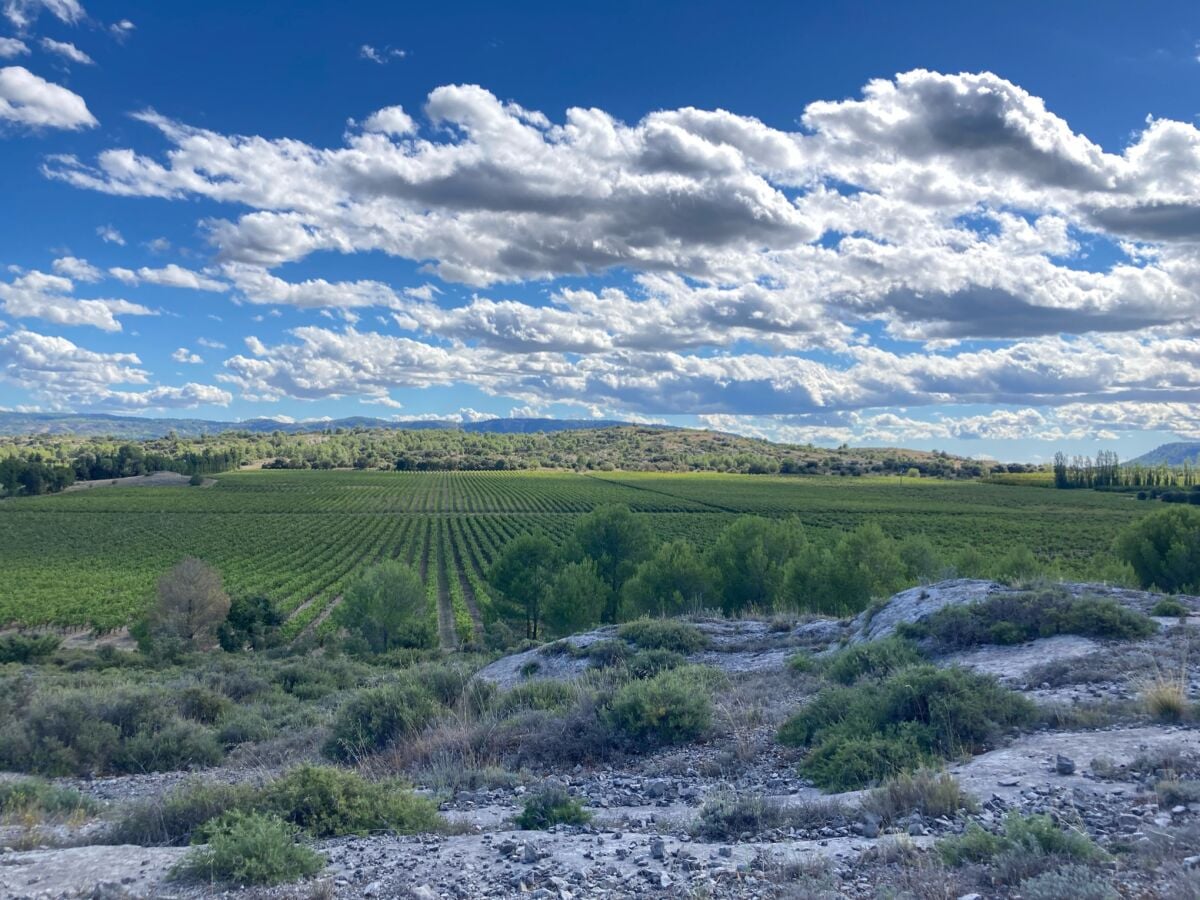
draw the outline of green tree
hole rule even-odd
[[[638,563],[647,558],[653,550],[655,539],[649,527],[643,519],[636,516],[626,507],[611,505],[597,508],[580,520],[574,532],[574,545],[579,555],[594,561],[600,576],[608,586],[609,592],[604,611],[604,621],[614,622],[617,618],[621,587],[633,573]]]
[[[599,576],[595,562],[589,559],[566,564],[553,577],[543,603],[543,620],[548,629],[556,634],[563,635],[591,628],[600,622],[609,594],[608,586]]]
[[[1130,564],[1142,586],[1170,592],[1200,592],[1200,512],[1180,505],[1149,515],[1125,529],[1118,537],[1116,547],[1118,555]]]
[[[717,574],[722,608],[726,613],[738,613],[753,607],[763,610],[771,609],[779,595],[788,561],[801,553],[806,543],[802,527],[797,520],[778,521],[752,516],[743,516],[722,531],[709,554],[709,562]]]
[[[677,540],[660,545],[652,557],[641,564],[623,589],[623,608],[627,618],[642,615],[672,616],[701,609],[707,604],[714,601],[717,594],[717,574],[689,541]]]
[[[510,619],[524,619],[526,638],[537,639],[543,613],[543,604],[559,563],[559,555],[553,543],[542,534],[526,534],[518,537],[506,544],[489,571],[489,582],[502,594],[501,614]]]
[[[184,559],[161,577],[158,583],[156,607],[151,611],[148,624],[150,635],[155,642],[179,643],[188,648],[204,649],[215,645],[218,627],[225,621],[231,605],[230,598],[223,588],[221,576],[216,569],[193,557]]]
[[[336,611],[337,621],[352,634],[362,638],[371,651],[381,653],[400,647],[426,648],[436,646],[436,634],[427,612],[427,595],[419,575],[411,568],[396,560],[386,560],[366,570],[345,591],[342,603]]]

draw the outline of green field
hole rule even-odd
[[[0,623],[118,626],[127,623],[150,603],[157,578],[184,555],[198,556],[220,569],[231,594],[265,594],[289,615],[290,635],[319,626],[347,583],[363,567],[386,556],[402,559],[420,569],[444,640],[468,636],[486,620],[490,601],[484,573],[505,541],[537,528],[560,541],[579,516],[602,504],[622,504],[652,519],[653,531],[662,538],[686,537],[705,546],[737,515],[797,516],[814,536],[850,529],[869,518],[897,538],[921,532],[947,553],[973,547],[993,555],[1023,544],[1070,575],[1085,576],[1122,526],[1143,514],[1149,506],[1116,494],[926,479],[750,476],[711,474],[462,472],[250,471],[224,474],[213,487],[115,487],[0,502]]]

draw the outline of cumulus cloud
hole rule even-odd
[[[71,130],[94,127],[98,124],[82,97],[63,87],[50,83],[20,66],[0,67],[0,122],[5,121],[32,128],[53,128]]]
[[[64,338],[21,330],[0,337],[0,381],[23,389],[47,407],[53,409],[96,408],[116,411],[192,407],[203,405],[227,405],[233,400],[230,392],[214,386],[191,383],[180,386],[153,385],[135,353],[107,353],[88,350]],[[114,385],[145,386],[138,390],[115,390]]]
[[[152,310],[122,299],[75,299],[72,295],[74,285],[71,278],[32,271],[19,276],[9,283],[0,283],[0,307],[6,314],[15,318],[36,318],[59,325],[76,326],[91,326],[106,331],[114,332],[123,330],[118,317],[130,315],[141,316],[157,314]],[[78,268],[81,261],[72,259],[67,268]]]
[[[96,228],[96,234],[103,242],[116,244],[120,246],[125,246],[126,242],[121,232],[111,225],[103,225]]]
[[[229,290],[229,285],[224,282],[210,276],[169,263],[166,267],[157,268],[141,267],[135,271],[124,267],[113,267],[108,271],[112,276],[129,285],[145,283],[156,285],[214,292],[223,292]]]
[[[307,309],[404,332],[304,327],[271,344],[254,337],[221,376],[251,398],[347,396],[383,403],[392,389],[461,383],[531,406],[565,402],[645,416],[686,413],[740,417],[818,416],[782,424],[829,438],[925,433],[937,439],[1080,433],[1083,408],[1125,410],[1129,421],[1154,421],[1150,410],[1185,410],[1200,400],[1200,130],[1187,121],[1147,120],[1120,151],[1105,150],[1025,89],[991,73],[947,74],[918,70],[868,83],[857,98],[810,102],[790,132],[729,110],[663,109],[626,123],[599,109],[569,108],[555,119],[471,84],[438,87],[419,111],[389,105],[352,124],[340,146],[197,129],[151,111],[137,115],[169,144],[161,156],[110,148],[91,162],[57,156],[43,170],[51,178],[112,195],[207,200],[235,211],[202,222],[218,256],[207,277],[221,282],[238,302]],[[286,278],[282,266],[326,253],[381,253],[416,262],[433,278],[469,286],[469,296],[434,282],[406,287],[372,279]],[[877,412],[890,406],[920,409],[971,402],[1004,406],[1003,414],[979,418]],[[539,299],[506,286],[545,280]]]
[[[44,36],[40,42],[41,46],[45,51],[61,57],[70,62],[85,65],[94,65],[93,59],[70,42],[60,42]]]
[[[172,359],[177,362],[183,364],[199,364],[203,363],[203,359],[197,354],[187,349],[181,347],[172,353]]]
[[[100,269],[91,264],[86,260],[71,256],[67,256],[53,260],[52,267],[55,274],[77,281],[88,282],[96,282],[101,280],[104,276]]]

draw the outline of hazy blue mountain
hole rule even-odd
[[[198,419],[156,418],[102,414],[68,414],[0,412],[0,435],[53,434],[70,434],[95,437],[108,436],[133,440],[161,437],[173,432],[184,438],[230,431],[269,433],[277,430],[292,433],[333,429],[379,428],[396,429],[460,429],[472,432],[507,433],[525,433],[604,428],[630,424],[616,420],[532,418],[498,418],[466,423],[420,420],[401,421],[358,416],[326,421],[285,423],[270,419],[257,419],[235,422]]]
[[[1194,465],[1200,465],[1200,442],[1174,442],[1161,445],[1153,450],[1130,461],[1131,464],[1152,465],[1181,465],[1185,462]]]

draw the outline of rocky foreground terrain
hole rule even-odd
[[[1185,785],[1200,776],[1200,733],[1187,721],[1166,725],[1147,715],[1142,698],[1148,684],[1169,674],[1191,698],[1200,686],[1200,674],[1186,652],[1200,613],[1200,598],[1180,598],[1190,615],[1155,619],[1159,631],[1147,639],[1114,642],[1065,634],[1012,646],[988,645],[934,657],[940,666],[959,665],[990,674],[1040,704],[1038,724],[948,768],[977,806],[953,816],[909,815],[887,822],[862,808],[863,791],[825,796],[797,773],[801,752],[777,743],[778,724],[812,695],[813,684],[790,669],[789,660],[800,652],[818,658],[838,648],[887,637],[902,623],[920,621],[944,606],[977,602],[1014,590],[991,582],[958,580],[909,590],[851,621],[696,620],[710,644],[691,659],[728,673],[728,687],[718,696],[715,735],[704,742],[631,756],[597,765],[530,768],[514,777],[440,792],[441,808],[458,833],[418,836],[375,835],[319,841],[329,865],[319,876],[297,885],[249,891],[171,881],[165,876],[187,849],[104,845],[101,820],[49,826],[10,824],[4,830],[0,869],[0,897],[97,898],[236,896],[372,898],[583,897],[1005,897],[1021,895],[977,871],[945,869],[929,850],[940,837],[962,833],[973,821],[993,830],[1007,812],[1043,813],[1089,834],[1105,852],[1103,891],[1093,878],[1082,897],[1199,897],[1200,791],[1163,795],[1163,778]],[[584,655],[535,649],[492,662],[476,676],[503,688],[541,679],[573,680],[591,665]],[[785,825],[712,837],[697,825],[705,801],[727,796],[756,797],[790,811]],[[512,822],[527,795],[547,783],[563,786],[595,814],[589,825],[517,831]],[[168,790],[186,775],[165,774],[64,781],[111,807]],[[1159,596],[1095,585],[1067,585],[1071,594],[1105,596],[1147,614]],[[232,766],[199,774],[208,779],[260,779],[264,772]],[[611,627],[567,639],[578,648],[614,637]],[[1065,884],[1041,897],[1074,895]]]

